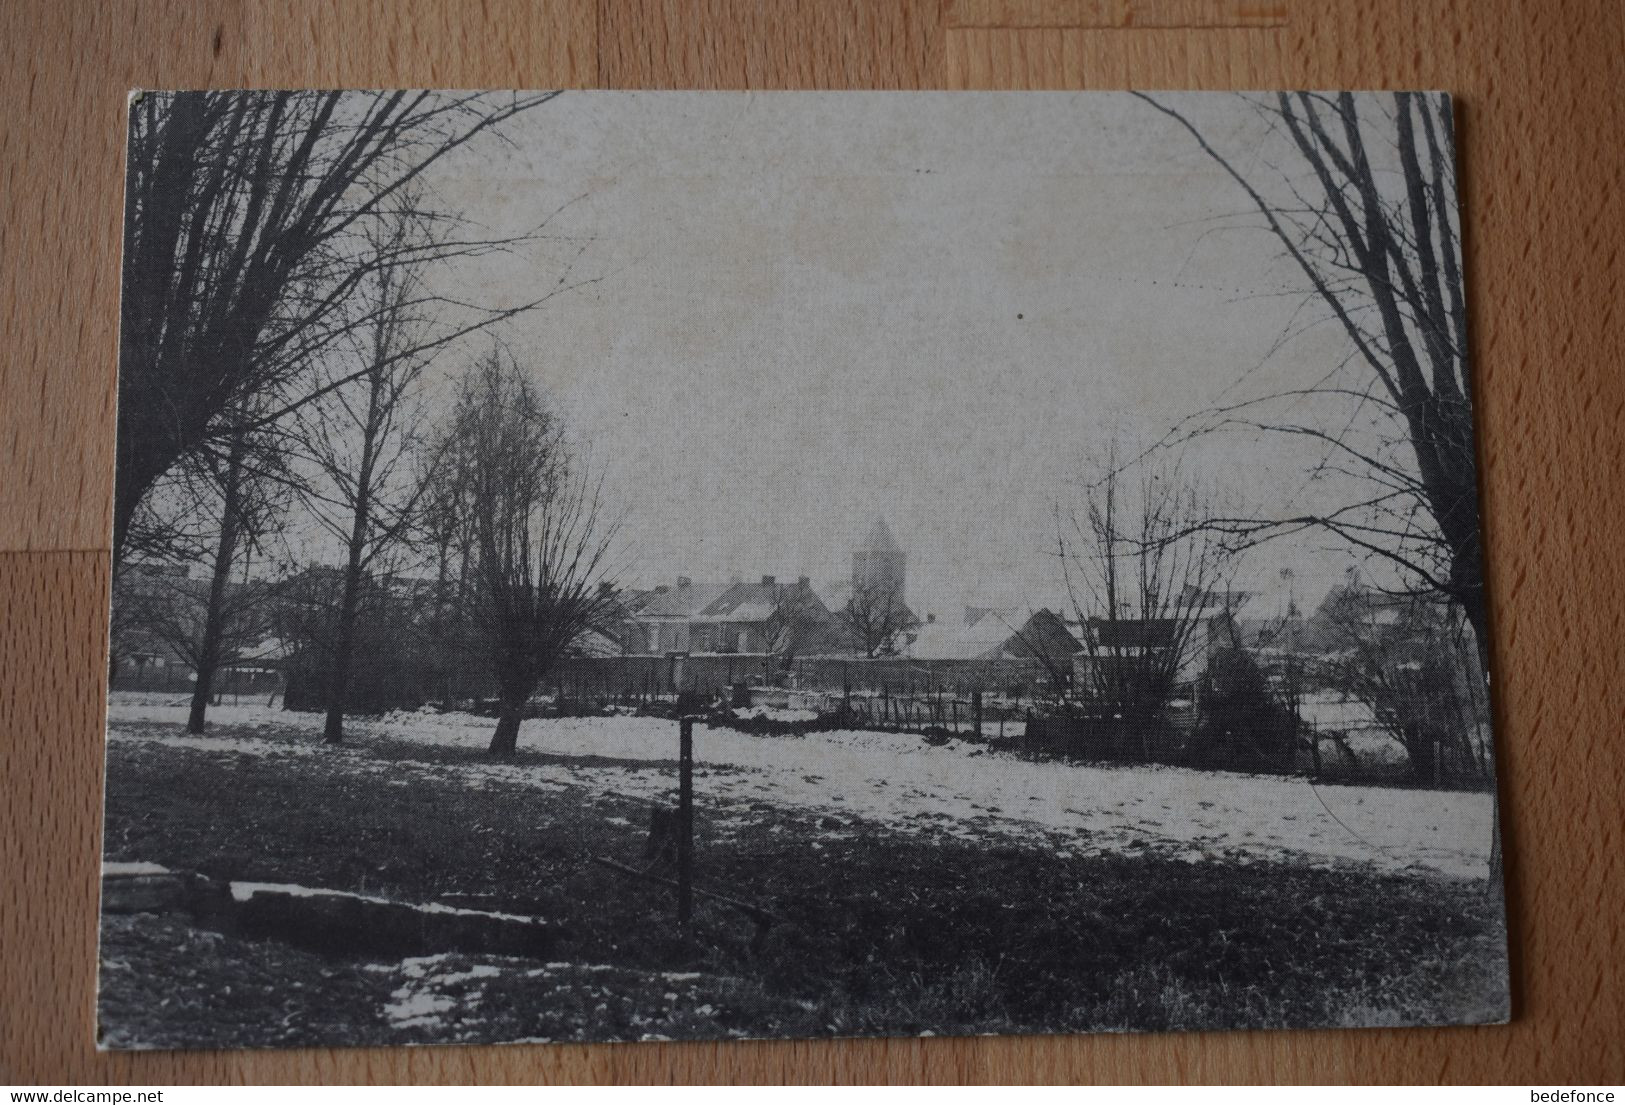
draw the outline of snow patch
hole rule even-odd
[[[772,818],[771,809],[788,807],[816,815],[835,814],[892,829],[982,842],[995,835],[1022,841],[1041,839],[1074,856],[1154,849],[1211,863],[1266,859],[1358,863],[1395,871],[1421,867],[1460,877],[1481,877],[1487,868],[1494,802],[1492,794],[1313,784],[1304,779],[1154,766],[1112,766],[1032,761],[956,741],[934,747],[918,735],[842,730],[772,738],[701,726],[695,732],[696,796],[702,814]],[[175,748],[261,755],[323,755],[336,770],[403,773],[476,787],[500,783],[546,790],[575,789],[622,799],[667,802],[674,787],[678,727],[671,721],[640,716],[526,720],[519,735],[520,750],[548,755],[550,762],[429,764],[380,759],[368,745],[383,740],[476,751],[486,748],[493,721],[464,714],[396,713],[377,719],[352,719],[353,743],[340,750],[324,750],[318,740],[322,718],[251,705],[215,707],[210,718],[222,725],[261,729],[265,737],[184,737],[185,704],[124,700],[110,698],[111,740],[157,740]],[[174,732],[122,728],[126,721],[170,721]],[[1135,816],[1135,806],[1161,811],[1154,826]]]
[[[245,902],[258,893],[278,893],[298,897],[340,897],[416,910],[425,913],[489,917],[521,922],[535,922],[537,918],[515,914],[468,909],[435,902],[419,904],[331,889],[313,888],[292,884],[245,882],[233,882],[228,885],[233,898],[239,902]]]
[[[754,719],[761,719],[779,722],[801,722],[817,720],[819,716],[817,711],[805,709],[781,708],[765,706],[737,707],[732,710],[733,716],[741,720]]]
[[[409,986],[396,991],[391,995],[393,1000],[385,1005],[383,1012],[386,1018],[398,1027],[423,1027],[438,1026],[444,1013],[455,1007],[456,1003],[452,998],[426,989],[415,989]]]
[[[135,862],[103,861],[102,870],[103,877],[146,876],[170,874],[169,869],[157,864],[149,862]]]

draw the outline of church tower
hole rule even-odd
[[[900,601],[904,598],[906,578],[906,556],[883,519],[877,517],[864,540],[852,556],[852,586],[855,593],[867,590],[874,592],[888,592]]]

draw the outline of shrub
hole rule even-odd
[[[1298,740],[1298,716],[1275,695],[1263,670],[1249,653],[1236,647],[1222,650],[1214,656],[1202,685],[1201,714],[1190,751],[1194,765],[1237,770],[1281,771],[1291,769]]]

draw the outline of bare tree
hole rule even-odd
[[[1414,781],[1438,784],[1447,765],[1488,775],[1488,761],[1474,736],[1478,728],[1471,680],[1465,678],[1454,647],[1448,612],[1440,602],[1410,597],[1396,600],[1353,582],[1330,595],[1324,614],[1337,648],[1322,665],[1322,679],[1367,705],[1380,725],[1403,746]]]
[[[113,571],[108,668],[110,683],[119,673],[121,663],[130,653],[148,651],[157,640],[180,655],[157,625],[171,617],[167,598],[161,601],[153,593],[152,580],[188,562],[205,562],[213,551],[219,487],[202,456],[191,456],[174,466],[154,487],[141,504],[132,527],[127,556]]]
[[[1057,508],[1058,549],[1068,593],[1082,630],[1083,678],[1075,688],[1089,709],[1140,737],[1144,754],[1183,677],[1198,660],[1214,617],[1224,617],[1230,600],[1231,553],[1218,535],[1196,524],[1215,514],[1216,497],[1185,474],[1174,457],[1152,456],[1125,467],[1114,441],[1099,463],[1096,478],[1087,485],[1081,505]]]
[[[793,584],[776,584],[773,593],[773,606],[764,626],[765,646],[770,655],[776,657],[781,671],[791,671],[796,659],[818,645],[830,625],[829,612],[813,591],[809,583],[803,580]]]
[[[432,460],[432,472],[426,470],[418,477],[426,492],[419,504],[418,530],[434,574],[431,605],[423,616],[440,658],[433,677],[443,700],[449,704],[465,694],[480,663],[470,657],[478,645],[474,615],[479,584],[474,572],[475,536],[466,465],[462,461],[454,421],[430,429],[431,438],[422,452],[425,470]]]
[[[370,249],[365,231],[392,199],[438,161],[516,115],[558,94],[239,92],[140,93],[130,106],[114,528],[115,563],[141,542],[134,529],[149,491],[182,457],[208,445],[224,452],[237,425],[228,415],[248,396],[280,398],[256,416],[267,425],[333,386],[300,380],[306,367],[365,319],[346,309],[352,293],[380,267],[401,261],[442,262],[507,248],[514,241],[444,233],[427,242],[398,243],[395,252]],[[562,290],[562,282],[535,301],[504,309],[469,307],[460,326],[424,337],[433,346],[533,307]],[[457,221],[441,213],[434,219],[448,231]],[[402,359],[424,353],[420,347],[397,351]]]
[[[499,718],[489,749],[494,756],[513,756],[524,709],[539,682],[584,634],[609,624],[620,607],[609,573],[609,557],[617,526],[604,516],[598,489],[572,461],[558,421],[520,366],[496,349],[467,376],[455,413],[456,461],[467,493],[479,594],[474,626],[482,638],[499,695]]]
[[[869,658],[895,652],[897,637],[917,624],[903,599],[901,587],[892,579],[859,580],[847,603],[840,612],[840,620],[859,649]]]
[[[1400,92],[1388,99],[1317,93],[1277,94],[1254,102],[1276,135],[1284,135],[1296,167],[1247,175],[1180,112],[1142,93],[1140,98],[1181,125],[1244,193],[1352,344],[1350,361],[1302,387],[1234,402],[1197,416],[1195,433],[1228,426],[1313,440],[1323,447],[1322,471],[1353,477],[1349,503],[1329,511],[1215,520],[1223,530],[1254,541],[1315,527],[1336,534],[1355,547],[1394,564],[1422,591],[1442,596],[1459,607],[1475,641],[1479,690],[1487,690],[1489,676],[1487,619],[1471,405],[1473,388],[1467,335],[1451,101],[1448,96]],[[1490,884],[1501,880],[1499,806],[1491,832]],[[1390,427],[1389,432],[1353,433],[1362,418]]]
[[[220,479],[221,491],[220,523],[204,614],[201,639],[194,661],[197,673],[189,714],[188,731],[197,735],[203,732],[207,706],[212,694],[214,678],[225,657],[228,628],[255,599],[255,590],[245,577],[244,592],[235,603],[228,604],[229,577],[240,553],[248,553],[268,531],[278,503],[265,489],[265,481],[247,472],[247,463],[253,447],[250,431],[238,428],[231,435]]]
[[[300,494],[313,520],[339,543],[344,555],[326,683],[325,743],[341,743],[364,584],[402,546],[418,518],[418,502],[438,477],[435,458],[423,459],[419,384],[438,350],[423,340],[440,300],[423,292],[423,262],[410,258],[410,241],[428,238],[410,191],[402,191],[387,220],[369,227],[369,253],[398,260],[375,267],[352,294],[352,306],[365,321],[328,352],[316,374],[324,397],[294,413],[290,433],[310,463],[313,477],[302,482]]]
[[[192,531],[213,530],[198,558],[207,564],[206,580],[150,571],[126,572],[123,564],[117,572],[113,598],[115,624],[141,629],[163,642],[196,671],[187,728],[194,735],[203,733],[219,670],[260,638],[266,627],[264,607],[273,590],[270,584],[251,576],[250,559],[266,553],[266,542],[287,505],[286,482],[272,475],[280,469],[279,454],[264,433],[241,428],[232,431],[222,454],[196,454],[182,480],[170,480],[180,500],[190,505]],[[252,407],[235,410],[240,426],[252,420]]]
[[[1297,388],[1244,398],[1200,413],[1186,427],[1195,434],[1223,430],[1285,435],[1317,443],[1324,457],[1315,475],[1350,477],[1349,501],[1333,509],[1268,517],[1220,517],[1211,523],[1240,539],[1262,540],[1315,527],[1336,534],[1355,548],[1392,563],[1419,588],[1459,604],[1476,637],[1481,669],[1487,673],[1487,631],[1471,410],[1472,391],[1461,270],[1451,102],[1447,96],[1410,93],[1362,97],[1350,94],[1283,93],[1251,100],[1289,155],[1278,168],[1262,155],[1250,160],[1265,168],[1242,170],[1243,160],[1216,147],[1184,113],[1148,95],[1140,98],[1185,128],[1214,162],[1241,188],[1306,281],[1310,297],[1325,307],[1351,343],[1350,360]]]
[[[310,693],[309,687],[329,667],[337,635],[335,625],[342,572],[335,568],[312,564],[291,570],[278,581],[269,619],[271,630],[287,647],[291,661],[284,690],[284,708],[299,709],[322,700],[323,695]]]
[[[209,555],[214,545],[216,514],[213,502],[218,496],[218,482],[214,477],[215,461],[224,455],[218,450],[201,450],[180,458],[153,486],[139,505],[129,527],[125,550],[119,563],[202,561]]]

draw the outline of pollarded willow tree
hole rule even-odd
[[[482,644],[498,691],[499,717],[489,750],[493,756],[512,757],[526,706],[539,683],[572,648],[592,631],[610,630],[621,605],[612,578],[610,557],[618,526],[604,514],[599,489],[570,451],[558,418],[522,368],[498,348],[475,365],[463,381],[448,434],[453,445],[444,477],[462,500],[473,539],[471,574],[477,582],[471,631]]]
[[[380,251],[367,231],[394,198],[443,158],[556,95],[401,92],[233,92],[141,93],[130,105],[114,523],[115,566],[146,545],[137,527],[150,491],[182,458],[204,449],[224,456],[234,435],[259,430],[322,394],[324,386],[306,378],[307,367],[369,319],[348,307],[357,288],[381,267],[402,262],[437,263],[508,248],[521,238],[490,239],[465,232],[461,219],[447,212],[424,213],[440,233]],[[467,306],[462,325],[425,337],[436,346],[531,308],[561,291],[556,285],[535,301],[507,307]],[[249,423],[232,417],[248,400],[261,405]],[[397,350],[401,358],[422,354],[421,347]]]
[[[1073,691],[1099,717],[1121,722],[1127,733],[1140,739],[1142,755],[1150,756],[1150,744],[1180,686],[1197,675],[1215,621],[1231,616],[1234,555],[1221,534],[1202,525],[1222,506],[1218,493],[1194,477],[1171,454],[1141,455],[1129,463],[1114,438],[1094,462],[1079,502],[1057,504],[1057,549],[1069,597],[1081,629],[1081,672]]]
[[[1305,92],[1249,97],[1276,145],[1267,152],[1222,149],[1187,113],[1152,95],[1136,95],[1178,124],[1241,190],[1299,272],[1310,301],[1321,305],[1348,340],[1351,356],[1291,388],[1245,397],[1198,413],[1181,428],[1188,435],[1235,430],[1254,435],[1284,435],[1315,443],[1323,456],[1314,476],[1346,477],[1347,501],[1320,511],[1208,519],[1209,526],[1244,544],[1311,529],[1330,532],[1351,546],[1395,566],[1413,589],[1457,605],[1474,631],[1482,671],[1487,672],[1487,627],[1476,476],[1451,103],[1447,96],[1417,93],[1365,94]]]

